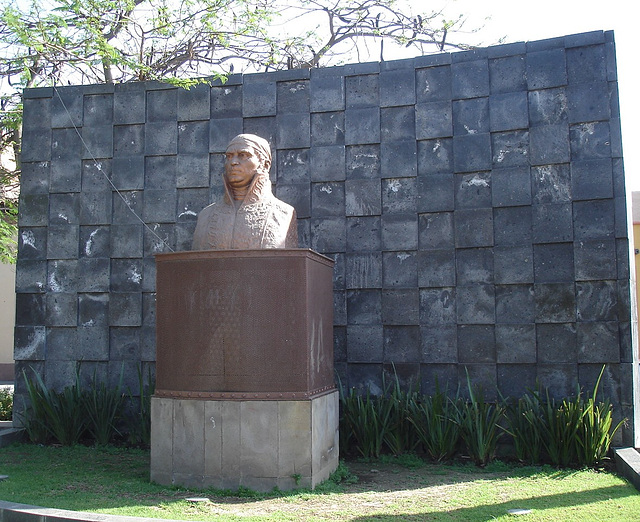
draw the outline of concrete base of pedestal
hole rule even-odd
[[[151,404],[151,480],[161,484],[198,488],[212,487],[235,490],[242,486],[257,491],[269,491],[276,487],[284,491],[304,486],[312,488],[329,477],[338,465],[338,391],[333,391],[311,399],[294,401],[208,400],[178,399],[153,397]]]

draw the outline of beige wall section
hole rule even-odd
[[[14,361],[13,357],[14,337],[15,313],[15,265],[0,263],[0,372],[0,381],[14,381]]]

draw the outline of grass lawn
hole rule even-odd
[[[149,482],[149,451],[116,448],[64,447],[45,447],[22,444],[0,449],[0,475],[8,475],[8,479],[0,482],[0,500],[57,508],[121,515],[190,520],[295,521],[353,520],[362,521],[462,520],[467,521],[505,520],[541,521],[569,521],[640,520],[640,494],[624,479],[611,472],[586,470],[559,470],[549,467],[526,467],[495,462],[482,470],[471,464],[435,465],[423,462],[416,458],[388,458],[373,462],[349,462],[340,469],[343,480],[328,481],[313,492],[259,494],[245,491],[235,494],[210,490],[198,491],[160,486]],[[516,509],[531,510],[517,517],[509,512]],[[198,502],[186,500],[193,497],[204,499]]]

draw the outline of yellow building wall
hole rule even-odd
[[[0,263],[0,381],[14,381],[14,365],[13,352],[14,340],[15,306],[16,301],[15,292],[15,265]]]

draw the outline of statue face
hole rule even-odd
[[[232,142],[226,150],[225,171],[225,179],[230,188],[235,192],[246,192],[251,183],[256,175],[261,172],[263,166],[259,156],[255,152],[254,148],[245,140],[237,140]]]

